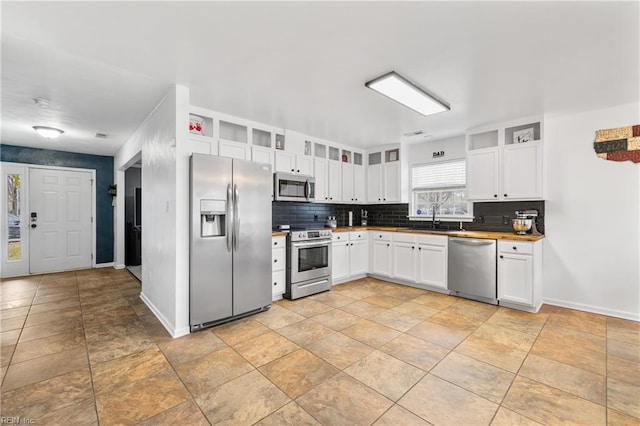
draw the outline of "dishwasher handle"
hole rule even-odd
[[[491,245],[495,244],[495,240],[489,239],[479,239],[459,238],[450,238],[449,242],[463,245],[472,246],[482,246]]]

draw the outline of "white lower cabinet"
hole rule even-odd
[[[350,241],[349,256],[350,276],[354,277],[357,276],[365,276],[368,271],[368,239],[365,238],[360,240]],[[367,232],[363,232],[364,236],[366,236]]]
[[[499,240],[498,245],[498,298],[501,305],[533,312],[537,312],[542,303],[542,241],[532,242],[517,242],[505,240]]]
[[[445,290],[447,289],[448,241],[448,237],[435,235],[418,235],[418,263],[417,282],[423,284]]]
[[[346,280],[349,276],[349,242],[347,233],[342,233],[337,237],[334,233],[332,244],[332,266],[331,264],[332,278],[333,282]]]
[[[362,232],[334,233],[332,237],[332,279],[333,283],[340,282],[364,276],[366,276],[368,269],[368,248],[367,231]]]
[[[402,232],[394,233],[379,232],[369,231],[370,260],[369,273],[375,276],[391,278],[401,283],[416,284],[417,287],[447,291],[448,237],[440,235],[416,234]]]
[[[416,236],[412,234],[398,233],[393,235],[392,256],[393,256],[392,275],[395,278],[411,282],[416,282],[416,276],[417,250]]]
[[[282,236],[280,237],[272,237],[272,292],[273,300],[281,298],[286,289],[286,237]]]
[[[391,277],[391,256],[392,252],[391,241],[391,233],[385,232],[377,232],[369,232],[370,244],[370,254],[369,259],[370,261],[369,270],[372,274],[380,276]]]

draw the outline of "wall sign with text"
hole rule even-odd
[[[635,163],[640,163],[640,124],[632,126],[600,130],[596,131],[596,138],[594,144],[594,150],[600,158],[612,161],[631,161]]]

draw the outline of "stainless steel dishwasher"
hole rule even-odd
[[[496,264],[497,248],[496,240],[449,237],[448,242],[448,288],[453,295],[476,300],[487,303],[498,304],[497,295],[497,268]]]

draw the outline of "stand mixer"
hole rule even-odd
[[[536,226],[536,219],[538,216],[538,211],[534,209],[530,210],[515,211],[516,217],[515,219],[512,219],[513,228],[516,234],[521,235],[531,234],[534,235],[541,235]]]

